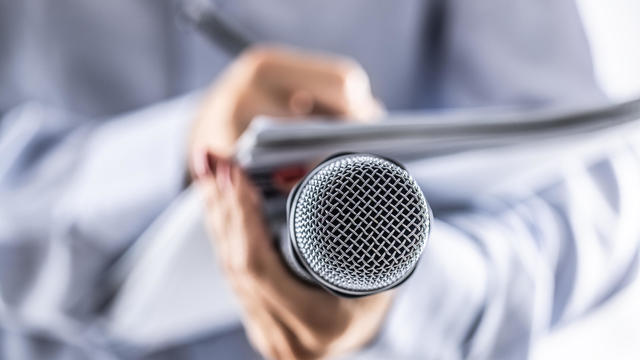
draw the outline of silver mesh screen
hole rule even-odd
[[[310,270],[328,287],[352,293],[364,293],[391,286],[404,279],[414,268],[426,244],[430,226],[429,208],[423,195],[417,184],[407,171],[390,161],[371,155],[345,155],[329,161],[312,173],[300,187],[294,207],[292,228],[299,254]]]

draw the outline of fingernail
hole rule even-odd
[[[221,160],[217,164],[217,174],[216,179],[219,188],[223,190],[228,189],[231,185],[231,164],[226,160]]]
[[[206,157],[206,162],[208,170],[212,176],[216,176],[218,162],[218,158],[216,156],[209,152],[207,152]]]
[[[230,185],[235,185],[236,179],[236,164],[232,162],[230,162],[229,181]]]
[[[206,177],[215,175],[216,163],[216,159],[206,150],[200,150],[194,154],[193,163],[193,169],[196,179],[202,179]]]
[[[288,194],[290,190],[294,187],[296,183],[304,177],[308,171],[307,166],[295,165],[276,170],[272,175],[271,181],[274,186],[284,194]]]

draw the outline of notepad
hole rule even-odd
[[[404,163],[425,189],[430,201],[455,202],[464,201],[476,195],[495,190],[516,179],[539,179],[545,174],[551,174],[565,159],[595,156],[613,145],[621,136],[634,132],[640,123],[640,99],[580,110],[564,108],[536,110],[519,109],[497,110],[465,110],[392,114],[377,122],[364,124],[325,118],[283,118],[257,117],[239,140],[236,151],[236,159],[249,173],[268,198],[277,196],[278,190],[273,178],[283,169],[309,168],[326,157],[339,152],[365,152],[389,157]],[[281,202],[272,204],[274,208],[281,207]]]
[[[324,118],[296,119],[257,117],[239,140],[236,156],[240,164],[250,169],[287,165],[299,162],[313,161],[319,157],[342,151],[371,152],[406,160],[434,157],[466,151],[479,150],[496,147],[512,147],[547,139],[564,138],[574,140],[577,135],[587,135],[622,126],[640,120],[640,99],[606,107],[573,111],[568,109],[488,111],[469,110],[431,113],[403,113],[391,115],[378,122],[363,124]]]

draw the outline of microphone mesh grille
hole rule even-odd
[[[404,169],[390,161],[372,155],[349,155],[330,160],[307,180],[300,189],[295,209],[293,228],[299,253],[310,269],[330,288],[357,293],[374,291],[394,284],[405,278],[414,268],[426,244],[430,226],[428,205],[416,182]]]

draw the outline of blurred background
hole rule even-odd
[[[637,44],[640,34],[640,23],[637,19],[640,13],[640,2],[632,0],[612,0],[605,4],[600,1],[592,0],[577,0],[578,4],[592,49],[597,76],[604,90],[611,96],[617,98],[628,98],[640,93],[640,55],[640,48]]]

